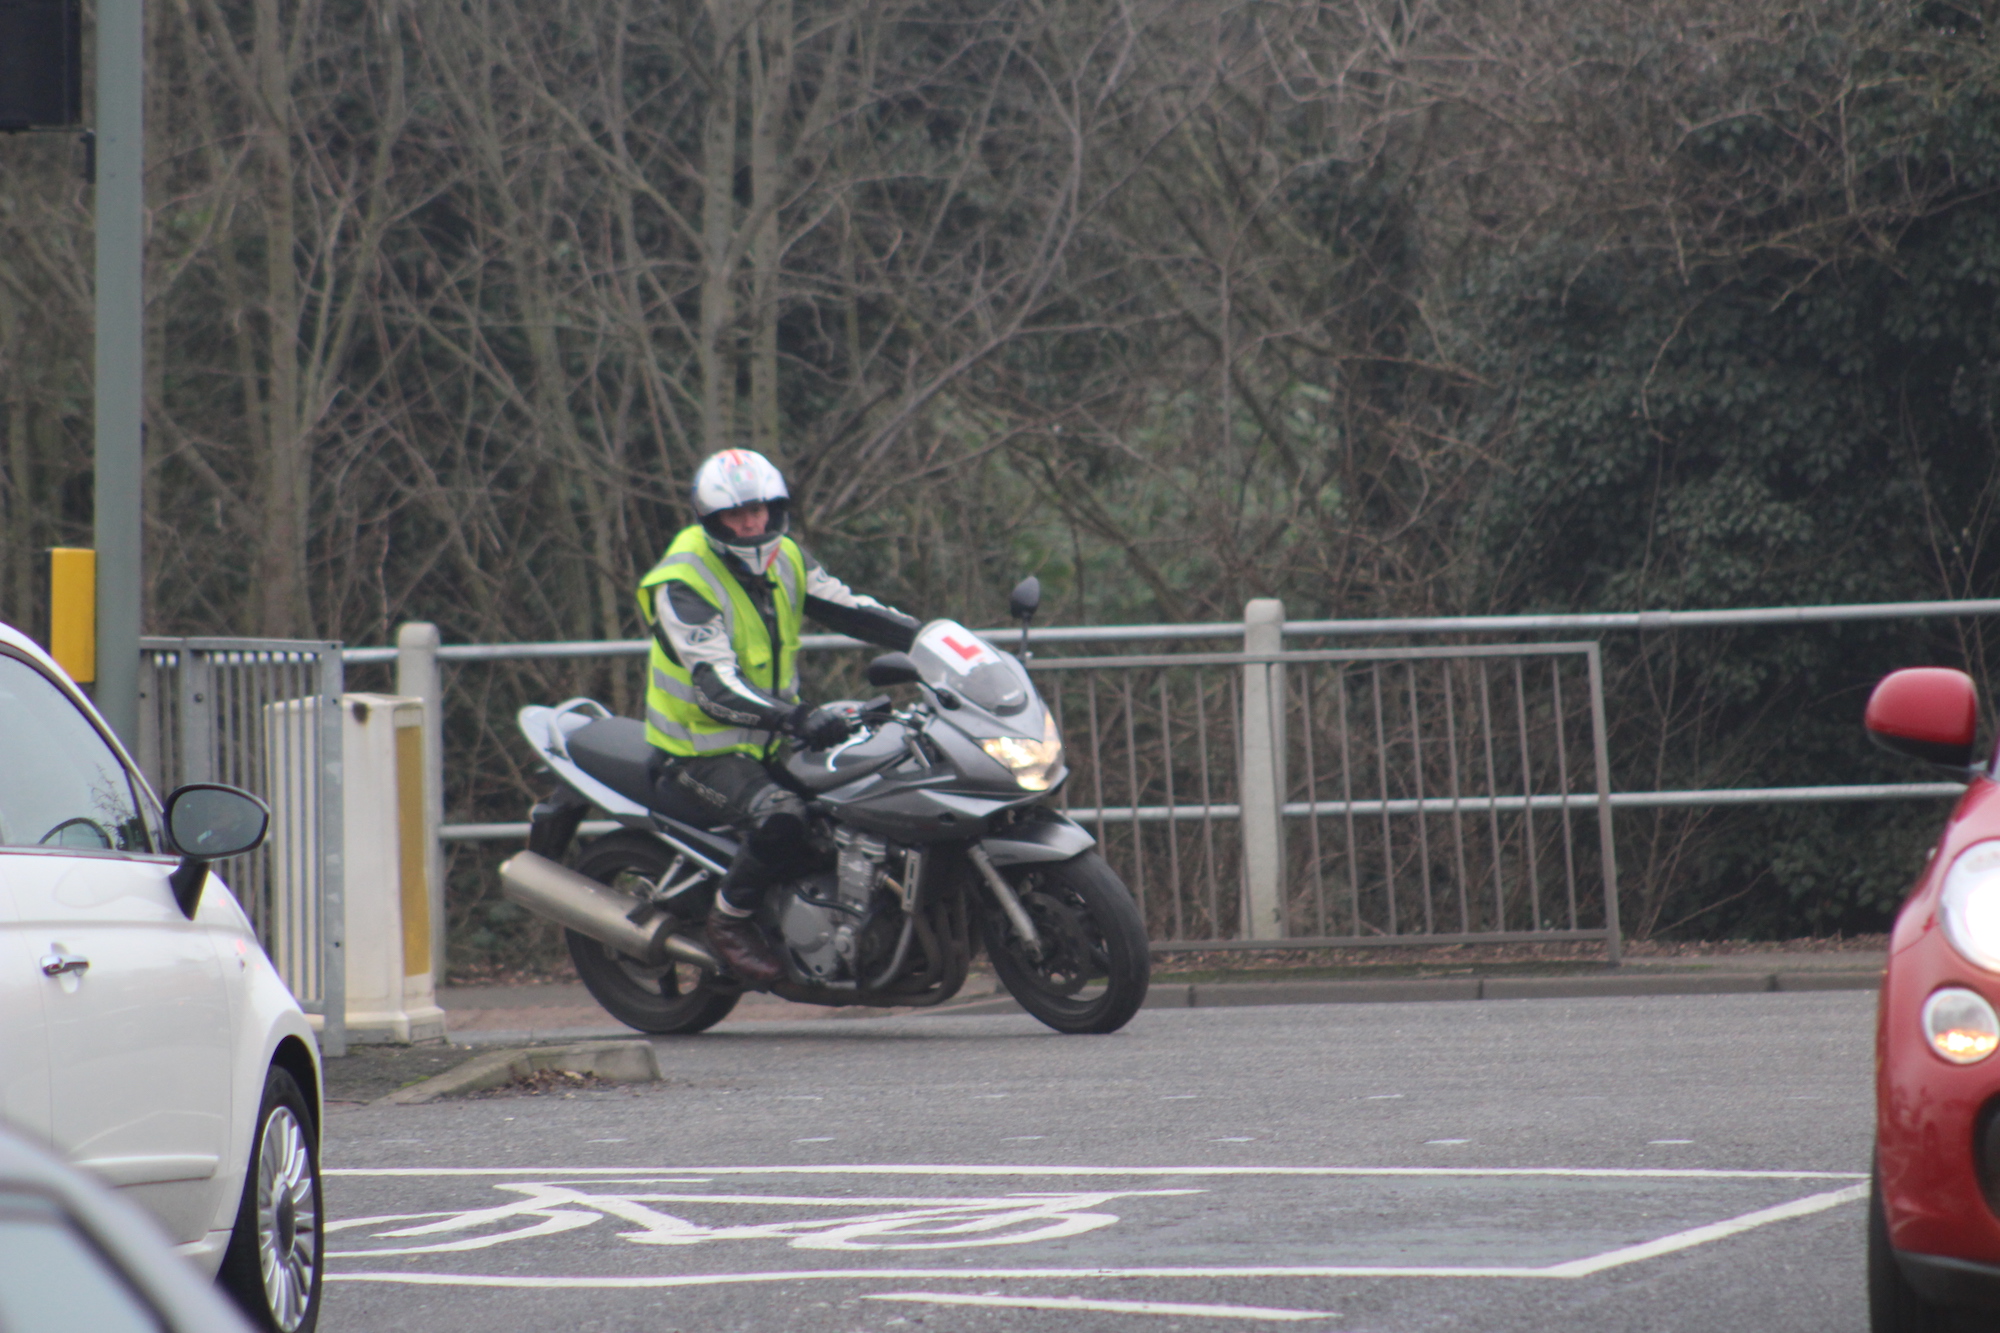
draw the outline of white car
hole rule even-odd
[[[225,1297],[174,1254],[151,1218],[80,1172],[0,1124],[0,1328],[11,1330],[73,1328],[98,1333],[250,1333],[251,1327]]]
[[[208,861],[253,849],[263,838],[269,810],[248,794],[210,783],[182,787],[162,804],[97,713],[59,667],[26,637],[0,624],[0,1117],[39,1138],[157,1218],[182,1254],[219,1281],[258,1328],[309,1333],[318,1315],[323,1245],[319,1171],[322,1074],[313,1033],[231,893],[208,869]]]

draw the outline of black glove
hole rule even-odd
[[[786,730],[808,748],[819,749],[831,747],[846,739],[852,731],[852,722],[845,715],[808,704],[801,704],[792,713],[786,722]]]

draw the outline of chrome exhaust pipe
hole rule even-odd
[[[689,937],[671,933],[668,919],[655,926],[636,925],[628,916],[633,900],[536,853],[524,850],[510,858],[500,867],[503,896],[532,912],[606,944],[631,957],[658,964],[672,959],[717,972],[721,966],[703,944]]]

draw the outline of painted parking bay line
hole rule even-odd
[[[428,1286],[531,1289],[658,1289],[810,1281],[1030,1281],[1107,1279],[1447,1278],[1551,1280],[1577,1280],[1640,1261],[1706,1244],[1778,1222],[1812,1215],[1865,1197],[1867,1185],[1852,1185],[1581,1259],[1539,1267],[1446,1267],[1349,1265],[1275,1266],[928,1269],[917,1268],[796,1270],[632,1276],[495,1275],[395,1272],[326,1273],[327,1281],[394,1283]]]
[[[1335,1312],[1247,1306],[1141,1301],[1125,1301],[1067,1297],[1008,1297],[989,1294],[975,1295],[940,1293],[905,1292],[868,1294],[863,1299],[946,1305],[1096,1312],[1287,1321],[1298,1321],[1339,1317]]]
[[[663,1175],[706,1177],[737,1175],[854,1175],[1002,1177],[1064,1176],[1087,1177],[1146,1176],[1238,1177],[1410,1177],[1622,1179],[1641,1180],[1849,1181],[1866,1179],[1866,1173],[1828,1171],[1676,1168],[1451,1167],[1341,1166],[1162,1166],[1116,1167],[1058,1165],[826,1164],[758,1166],[672,1166],[323,1168],[326,1177],[383,1178],[534,1176],[653,1179]]]
[[[1865,1197],[1869,1187],[1864,1183],[1751,1212],[1724,1221],[1686,1230],[1657,1240],[1610,1251],[1588,1259],[1552,1266],[1548,1275],[1562,1277],[1584,1277],[1616,1267],[1733,1236],[1774,1222],[1811,1215]]]

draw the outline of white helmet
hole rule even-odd
[[[754,574],[765,574],[775,561],[788,526],[788,490],[782,475],[765,457],[751,450],[730,449],[711,456],[698,467],[692,486],[693,508],[715,550],[735,558]],[[766,529],[760,537],[747,539],[735,537],[716,517],[719,513],[753,503],[764,503],[769,511]]]

